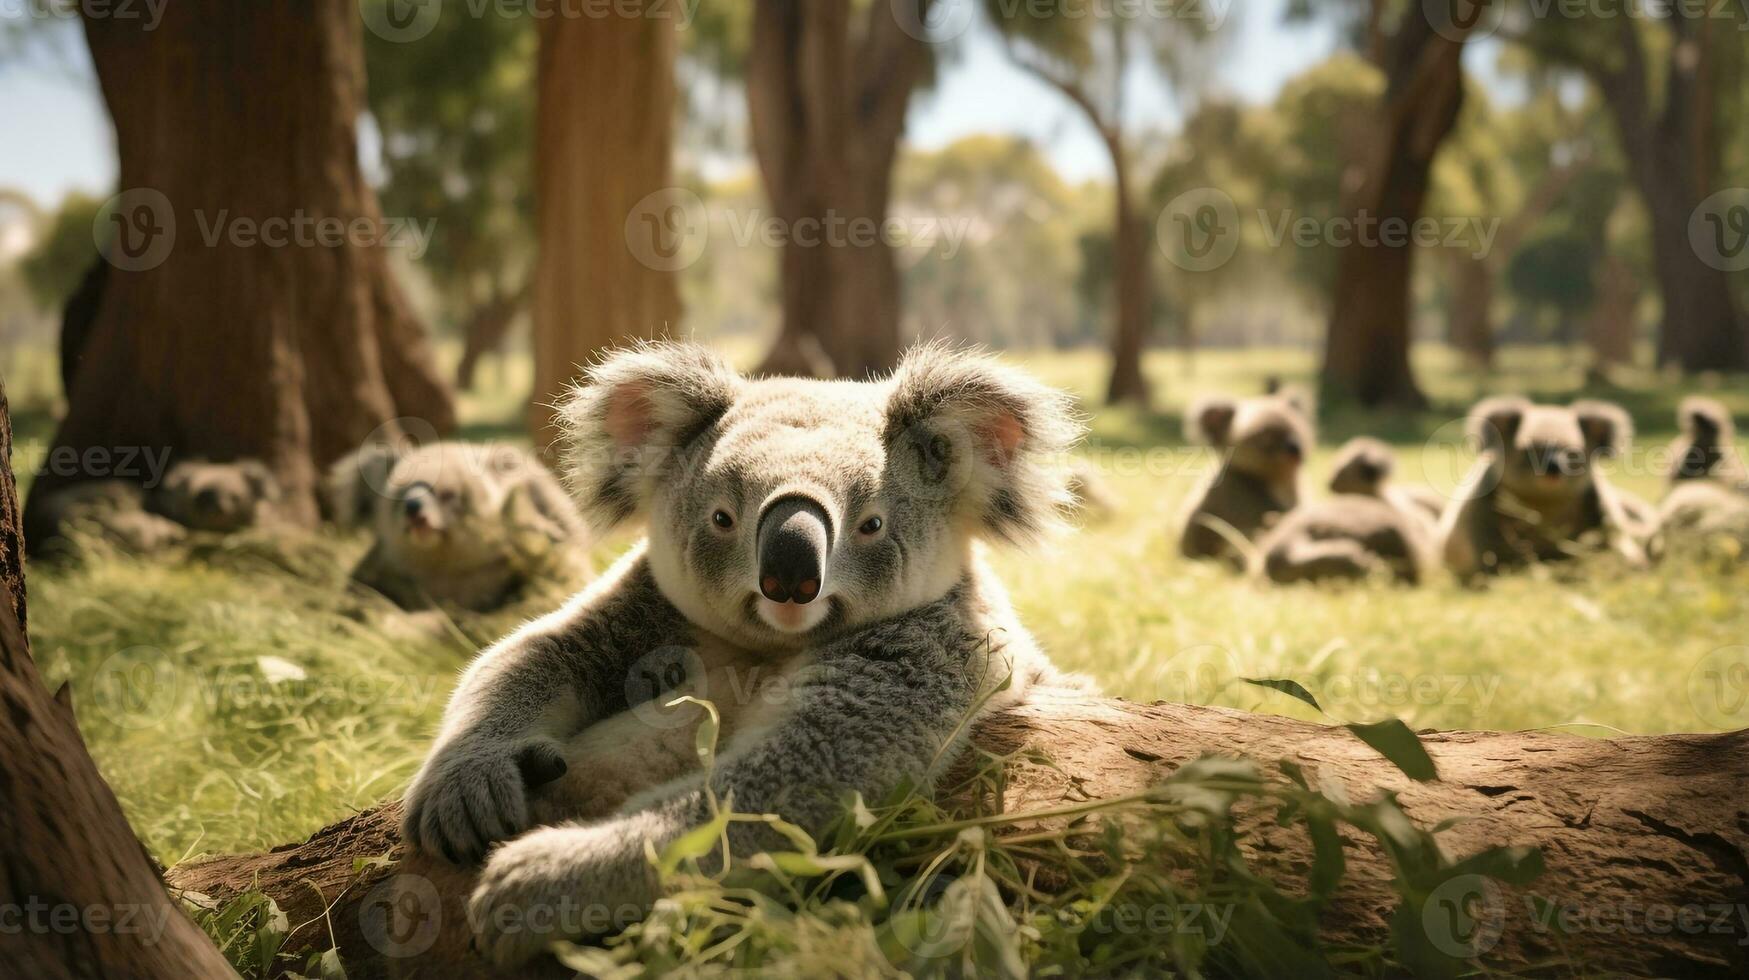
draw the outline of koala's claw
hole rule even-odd
[[[478,863],[492,845],[518,835],[527,828],[529,819],[525,784],[532,767],[537,775],[550,774],[552,760],[563,766],[555,747],[530,746],[518,753],[463,745],[441,752],[428,762],[409,791],[403,825],[403,838],[413,846],[460,866]],[[538,760],[545,768],[525,766],[524,757]]]
[[[557,780],[565,775],[568,770],[568,765],[555,746],[544,742],[530,745],[522,749],[516,757],[516,764],[527,789],[535,789]]]

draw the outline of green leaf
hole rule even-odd
[[[1412,780],[1424,782],[1438,780],[1438,774],[1433,761],[1415,733],[1401,719],[1389,719],[1373,724],[1351,724],[1344,726],[1364,742],[1376,750]]]
[[[1266,679],[1242,677],[1243,682],[1279,692],[1302,701],[1314,709],[1322,712],[1323,710],[1312,694],[1301,684],[1290,679]]]
[[[1519,845],[1495,847],[1478,853],[1459,862],[1450,869],[1453,876],[1464,874],[1478,874],[1487,876],[1515,886],[1524,886],[1541,876],[1545,869],[1543,854],[1536,846]]]
[[[662,850],[657,865],[659,872],[664,876],[672,874],[683,861],[702,857],[712,852],[718,845],[731,817],[728,807],[724,807],[714,819],[683,834]]]

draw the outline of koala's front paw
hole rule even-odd
[[[642,918],[657,895],[656,876],[643,857],[643,823],[633,817],[587,826],[564,826],[539,829],[493,850],[469,902],[468,919],[475,931],[475,948],[499,968],[515,967],[535,957],[555,940],[587,938],[611,934]]]
[[[459,865],[477,863],[491,845],[521,833],[528,825],[527,791],[563,775],[567,767],[554,744],[544,741],[517,747],[472,739],[460,739],[439,747],[427,761],[406,795],[402,833],[410,845]]]

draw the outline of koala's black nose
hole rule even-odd
[[[805,604],[818,597],[823,585],[823,568],[831,537],[830,520],[824,508],[816,502],[804,497],[783,497],[769,505],[760,519],[757,534],[760,591],[769,601]]]
[[[1297,461],[1303,460],[1304,456],[1304,447],[1298,439],[1293,438],[1289,438],[1282,445],[1282,452],[1291,459]]]
[[[403,506],[405,514],[410,517],[421,515],[424,505],[424,496],[409,496],[404,501]]]
[[[210,487],[197,492],[194,499],[195,504],[200,510],[211,511],[218,509],[219,499],[218,492]]]

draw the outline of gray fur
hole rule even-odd
[[[1282,585],[1299,582],[1354,581],[1388,573],[1401,583],[1414,585],[1423,580],[1429,565],[1429,527],[1411,512],[1373,496],[1339,495],[1295,508],[1261,538],[1252,573]]]
[[[1337,453],[1328,487],[1333,494],[1366,496],[1380,499],[1426,525],[1426,529],[1431,532],[1442,514],[1447,499],[1431,487],[1399,484],[1394,478],[1396,458],[1392,449],[1382,441],[1369,437],[1357,437],[1344,444]]]
[[[1671,491],[1685,481],[1704,480],[1719,484],[1737,493],[1749,495],[1749,468],[1734,443],[1734,424],[1730,413],[1721,402],[1701,396],[1689,396],[1682,401],[1677,412],[1680,434],[1672,446],[1672,467],[1669,477]]]
[[[87,533],[129,552],[147,553],[180,543],[187,538],[187,530],[183,525],[147,510],[145,491],[136,483],[117,479],[86,480],[61,488],[45,499],[43,506],[46,525],[55,528],[55,534]]]
[[[196,459],[180,462],[171,467],[161,484],[148,493],[146,501],[149,510],[194,530],[227,533],[257,525],[268,518],[272,507],[282,496],[279,485],[268,466],[257,460],[216,463]]]
[[[407,794],[405,837],[424,851],[471,863],[496,841],[518,838],[492,851],[472,900],[482,950],[502,966],[526,961],[558,936],[495,926],[492,910],[583,902],[644,907],[656,896],[644,856],[647,839],[659,849],[710,816],[713,796],[742,812],[775,813],[816,835],[837,815],[848,791],[876,801],[905,782],[926,789],[959,748],[975,711],[1018,698],[1033,683],[1063,683],[1016,619],[999,585],[973,556],[974,540],[1031,540],[1056,526],[1066,494],[1060,456],[1078,430],[1063,396],[990,359],[931,346],[912,351],[890,379],[866,382],[742,378],[702,347],[653,343],[610,356],[568,400],[572,477],[578,492],[602,518],[644,518],[649,538],[586,592],[481,654],[458,685],[434,749]],[[712,691],[728,733],[707,788],[702,773],[652,765],[649,785],[613,819],[530,830],[529,785],[516,763],[532,747],[567,760],[569,772],[613,771],[613,762],[574,754],[598,729],[613,729],[614,758],[668,758],[636,743],[663,737],[641,718],[658,692],[633,682],[649,655],[677,649],[706,667],[745,664],[787,674],[782,697],[747,699]],[[819,596],[804,620],[787,624],[762,612],[751,531],[764,504],[794,492],[807,493],[830,511],[832,532]],[[738,855],[783,844],[764,823],[733,823],[729,842]],[[734,517],[730,529],[716,524],[716,511]]]
[[[1625,452],[1632,433],[1626,414],[1614,405],[1593,401],[1579,401],[1568,407],[1537,405],[1520,397],[1484,399],[1472,409],[1467,430],[1480,447],[1480,456],[1439,523],[1440,547],[1445,565],[1462,580],[1534,563],[1568,558],[1590,542],[1609,546],[1637,567],[1655,558],[1658,542],[1654,510],[1612,484],[1594,465],[1598,459]]]
[[[1246,399],[1208,398],[1193,404],[1185,419],[1187,438],[1222,451],[1221,462],[1191,495],[1191,505],[1181,524],[1179,552],[1187,558],[1224,560],[1240,569],[1246,560],[1218,528],[1223,525],[1249,540],[1254,540],[1300,502],[1300,468],[1316,442],[1313,427],[1300,402],[1287,394],[1279,393]]]
[[[476,610],[493,609],[535,578],[581,570],[586,531],[580,514],[553,474],[525,450],[511,446],[444,442],[411,450],[369,446],[339,461],[324,481],[329,510],[342,523],[366,515],[376,540],[352,577],[407,609],[421,608],[435,602]],[[409,501],[417,497],[421,508],[417,519],[407,513]]]

